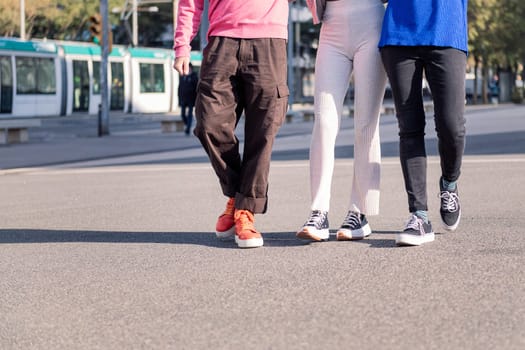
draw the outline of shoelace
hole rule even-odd
[[[439,196],[442,201],[441,206],[442,210],[444,210],[450,212],[454,212],[458,210],[459,197],[456,193],[447,191],[441,191]]]
[[[423,227],[423,221],[422,219],[415,215],[411,215],[411,216],[407,222],[405,228],[405,230],[410,229],[420,232],[420,234],[424,234],[425,233]]]
[[[233,214],[235,210],[235,202],[234,200],[230,198],[227,203],[226,208],[222,215],[229,215],[233,216]]]
[[[309,217],[304,226],[316,226],[316,227],[320,226],[325,219],[326,214],[321,211],[312,211]]]
[[[255,232],[256,231],[253,222],[254,224],[254,216],[249,211],[243,210],[237,215],[236,216],[237,223],[235,223],[241,226],[239,227],[243,229],[241,230],[251,230]]]
[[[349,211],[343,221],[342,226],[343,227],[349,227],[354,228],[360,225],[361,223],[360,216],[358,213],[351,211]]]

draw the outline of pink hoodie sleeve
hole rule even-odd
[[[201,22],[201,18],[204,4],[203,5],[204,0],[179,0],[177,15],[177,24],[174,35],[174,45],[175,57],[189,57],[191,49],[190,43],[197,33]]]

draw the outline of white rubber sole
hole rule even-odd
[[[396,239],[395,241],[397,246],[417,246],[421,245],[425,243],[431,242],[435,240],[435,236],[434,232],[432,232],[424,235],[422,235],[424,236],[405,233],[400,233],[396,235]]]
[[[239,239],[237,235],[235,235],[235,241],[237,244],[239,248],[254,248],[263,246],[264,242],[262,237],[260,238],[254,238],[246,240],[243,240]]]
[[[304,227],[302,230],[296,233],[296,237],[302,240],[313,241],[315,242],[326,241],[329,239],[329,235],[330,235],[329,229],[316,230],[308,227]]]
[[[357,230],[352,230],[341,228],[337,231],[336,235],[336,239],[339,241],[358,240],[364,239],[364,238],[369,236],[372,232],[370,227],[368,224]]]
[[[234,238],[235,234],[235,225],[229,229],[229,230],[221,232],[220,231],[216,231],[215,233],[217,238],[221,240],[231,240]]]

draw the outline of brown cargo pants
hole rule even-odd
[[[267,208],[268,179],[271,155],[274,139],[285,117],[288,102],[286,40],[273,38],[247,39],[220,37],[210,37],[209,43],[204,50],[195,109],[196,125],[194,133],[199,139],[209,157],[212,166],[218,178],[224,195],[235,198],[235,208],[249,210],[254,213],[265,213]],[[239,151],[239,140],[235,134],[235,128],[244,113],[244,145],[242,156]]]

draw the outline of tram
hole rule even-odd
[[[101,48],[93,43],[41,40],[27,41],[9,38],[0,38],[0,118],[58,116],[71,115],[78,112],[92,114],[97,114],[101,100],[100,81]],[[178,105],[177,95],[178,73],[172,68],[173,60],[173,50],[159,48],[127,47],[114,45],[108,57],[108,89],[110,110],[132,113],[165,113],[175,111]],[[192,52],[191,60],[195,67],[200,67],[201,56],[199,52]]]

